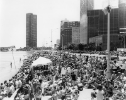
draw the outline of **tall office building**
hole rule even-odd
[[[126,35],[125,37],[126,31],[126,0],[119,0],[119,33],[123,35],[124,41],[124,49],[126,46]]]
[[[80,22],[78,21],[73,21],[63,20],[62,22],[61,20],[61,25],[60,38],[60,45],[64,47],[64,48],[68,46],[68,45],[72,43],[72,27],[80,27]]]
[[[117,48],[124,47],[125,47],[126,42],[125,39],[126,41],[125,37],[126,29],[126,0],[119,0],[118,7],[119,8],[115,8],[111,10],[110,17],[110,34],[111,42],[110,40],[111,45],[115,45],[112,47],[119,47]],[[104,51],[105,49],[106,51],[107,45],[107,15],[104,14],[102,10],[89,10],[87,14],[88,16],[88,33],[89,43],[95,43],[97,45],[101,45]]]
[[[26,16],[26,47],[30,47],[33,48],[37,47],[37,15],[35,15],[31,13],[27,13]]]
[[[88,10],[92,10],[94,7],[94,0],[80,0],[80,43],[87,44],[88,40],[88,28],[87,30],[88,25],[87,20],[88,20],[87,13]]]
[[[89,10],[87,14],[88,16],[88,38],[94,37],[100,35],[107,34],[107,14],[106,16],[102,10],[90,10],[90,12]],[[119,19],[118,15],[119,17],[119,12],[118,8],[114,8],[116,9],[112,9],[110,15],[110,33],[113,34],[117,34],[119,33],[118,29],[119,31],[119,26],[118,21],[119,23]]]
[[[126,0],[119,0],[119,27],[122,28],[126,28]]]

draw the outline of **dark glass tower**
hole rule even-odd
[[[26,47],[29,47],[33,48],[37,47],[37,15],[33,15],[32,13],[27,13],[26,16]]]

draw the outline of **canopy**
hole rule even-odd
[[[53,62],[49,59],[42,57],[40,57],[32,63],[32,66],[43,65],[47,65],[52,63]]]

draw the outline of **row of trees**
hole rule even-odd
[[[63,49],[68,50],[78,50],[83,51],[81,50],[90,51],[98,51],[107,50],[107,43],[104,47],[101,43],[99,46],[94,45],[96,44],[94,43],[87,44],[83,44],[79,43],[81,44],[71,44],[67,46],[65,46],[67,47]],[[120,48],[123,47],[122,43],[114,42],[116,43],[111,42],[110,45],[111,46],[110,49],[111,51],[116,50],[118,49],[116,48]],[[62,48],[60,45],[58,49],[61,50],[62,50]]]
[[[25,47],[23,48],[17,49],[17,51],[24,51],[37,50],[51,50],[53,48],[49,47],[35,47],[33,48],[29,47]]]
[[[94,46],[96,45],[92,43],[88,44],[83,44],[79,43],[81,44],[71,44],[69,45],[65,48],[63,49],[68,50],[82,50],[80,51],[84,50],[93,51],[95,50],[100,51],[102,50],[101,46]],[[62,47],[60,45],[58,49],[61,50],[62,50]]]

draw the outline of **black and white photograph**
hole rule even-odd
[[[126,100],[126,0],[0,0],[0,100]]]

